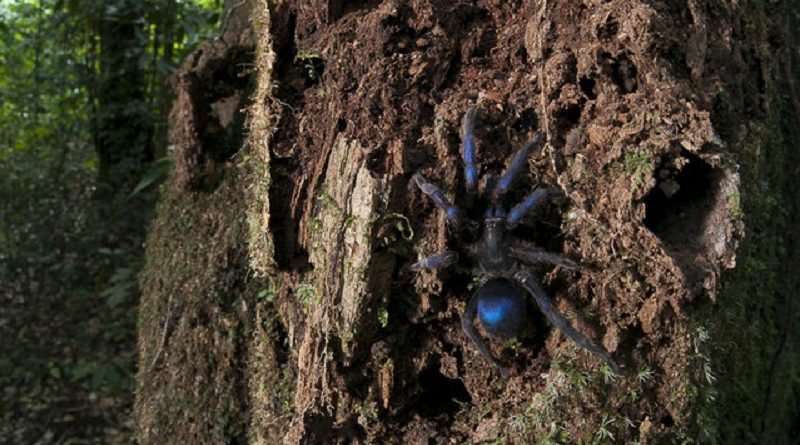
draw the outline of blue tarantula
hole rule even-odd
[[[442,210],[456,229],[469,231],[473,236],[481,235],[477,241],[466,245],[463,249],[474,266],[470,269],[480,285],[468,302],[461,319],[463,331],[483,355],[507,377],[509,372],[491,353],[485,342],[477,335],[474,323],[476,313],[487,334],[497,338],[510,338],[516,336],[527,320],[524,291],[531,295],[548,320],[575,342],[605,362],[617,374],[621,369],[605,350],[592,342],[571,326],[567,319],[556,310],[552,302],[527,267],[539,263],[559,265],[568,269],[574,269],[578,266],[572,261],[560,255],[544,251],[533,244],[513,237],[509,232],[520,223],[523,217],[548,198],[563,195],[559,190],[548,188],[536,188],[508,212],[502,207],[501,200],[525,166],[528,158],[534,149],[542,145],[541,135],[537,133],[531,141],[514,153],[507,168],[498,180],[492,175],[487,176],[483,190],[479,194],[474,135],[475,108],[469,107],[462,121],[462,136],[464,171],[468,204],[477,201],[486,204],[486,209],[479,221],[471,220],[465,212],[448,201],[442,190],[419,173],[413,175],[412,182]],[[452,249],[422,259],[411,266],[413,271],[451,266],[459,261],[458,253]]]

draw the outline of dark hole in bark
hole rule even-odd
[[[296,226],[297,227],[299,218],[295,218],[292,213],[291,202],[295,184],[292,178],[292,172],[298,168],[296,158],[273,158],[271,169],[273,184],[282,184],[282,187],[269,187],[270,203],[275,208],[270,212],[269,225],[271,232],[282,235],[274,237],[275,249],[275,259],[279,270],[289,270],[306,271],[311,268],[308,258],[308,254],[298,242]]]
[[[524,46],[520,46],[515,55],[519,58],[522,65],[527,65],[528,63],[528,55],[527,51]]]
[[[672,74],[679,79],[689,79],[691,76],[691,71],[686,60],[686,55],[684,50],[676,42],[664,49],[660,51],[663,57],[670,62],[669,64]]]
[[[677,251],[698,250],[704,245],[703,237],[708,216],[714,210],[714,202],[722,177],[722,173],[697,156],[681,148],[680,156],[677,160],[668,158],[663,159],[660,165],[655,171],[656,185],[645,198],[644,202],[646,207],[645,225],[663,241],[670,248]],[[685,162],[678,172],[675,166]]]
[[[591,100],[595,99],[597,95],[595,89],[596,81],[588,77],[581,77],[579,81],[579,86],[581,90],[587,98]]]
[[[582,111],[582,104],[574,104],[559,110],[554,113],[556,124],[560,134],[565,135],[579,123]],[[564,141],[559,141],[560,145]]]
[[[375,7],[381,2],[374,0],[363,0],[359,1],[347,0],[331,0],[328,4],[328,17],[331,22],[335,21],[347,14],[359,11],[365,9],[370,9]]]
[[[609,18],[604,24],[598,27],[597,34],[599,39],[603,40],[607,40],[613,37],[617,34],[618,30],[618,23],[613,19]]]
[[[301,70],[305,81],[304,87],[307,88],[318,84],[323,74],[324,74],[325,66],[323,59],[319,54],[312,52],[305,52],[301,51],[296,54],[294,61],[298,69]]]
[[[616,85],[623,94],[633,93],[637,90],[638,80],[637,81],[638,71],[635,65],[630,59],[627,54],[623,52],[618,55],[614,58],[608,53],[602,53],[600,56],[599,64],[603,73]]]
[[[422,371],[419,376],[419,382],[422,392],[416,405],[417,405],[420,415],[427,418],[434,418],[444,414],[453,413],[461,409],[461,405],[471,403],[472,399],[462,380],[449,378],[438,372],[439,364],[435,363]]]
[[[512,129],[517,132],[530,131],[534,130],[538,125],[538,117],[534,108],[526,108],[521,112],[519,116],[512,125]]]
[[[347,128],[347,121],[345,118],[341,117],[337,120],[337,131],[340,132],[344,132]]]

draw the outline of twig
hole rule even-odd
[[[170,293],[168,301],[165,319],[163,325],[161,339],[158,348],[148,369],[148,373],[152,371],[158,361],[166,343],[167,335],[169,328],[169,322],[172,317],[171,310],[173,297],[173,293]]]

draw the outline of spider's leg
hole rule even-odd
[[[499,180],[493,192],[492,198],[495,201],[499,200],[511,187],[514,182],[525,165],[527,160],[532,152],[536,147],[540,146],[542,141],[541,134],[537,133],[532,140],[527,143],[513,154],[511,161]]]
[[[513,276],[534,298],[537,304],[550,322],[554,324],[558,329],[580,346],[589,351],[608,365],[614,373],[618,374],[622,373],[621,367],[612,359],[609,353],[586,338],[578,331],[570,325],[569,321],[556,310],[549,298],[530,273],[526,271],[520,271]]]
[[[463,212],[457,207],[451,204],[445,196],[443,191],[437,186],[427,180],[424,176],[419,173],[415,173],[412,177],[412,182],[418,186],[422,192],[429,196],[440,209],[444,210],[448,218],[457,225],[461,225],[463,221],[462,219]]]
[[[423,269],[431,269],[447,267],[454,264],[458,261],[458,255],[456,251],[447,251],[441,252],[424,258],[410,266],[410,270],[415,271],[419,271]]]
[[[545,263],[562,266],[568,269],[573,270],[577,268],[577,264],[573,261],[561,255],[545,251],[531,243],[522,240],[514,239],[509,246],[508,251],[510,256],[529,264]]]
[[[475,329],[474,322],[477,312],[477,295],[473,295],[470,299],[461,320],[463,330],[467,336],[475,345],[478,349],[480,353],[496,367],[497,367],[504,378],[508,378],[509,372],[501,363],[492,356],[488,347],[482,339],[480,338]]]
[[[475,194],[477,189],[478,171],[476,164],[476,152],[474,134],[474,123],[477,110],[473,107],[469,107],[462,120],[462,137],[463,151],[464,171],[467,194],[471,196]]]
[[[518,204],[513,207],[508,213],[506,219],[506,223],[507,227],[512,228],[518,224],[522,218],[549,197],[560,196],[564,194],[560,190],[552,188],[538,188],[529,194]]]

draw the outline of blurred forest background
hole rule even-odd
[[[157,185],[171,168],[167,134],[167,117],[174,98],[168,76],[199,43],[214,36],[223,25],[222,0],[0,0],[0,300],[0,407],[2,443],[117,443],[130,441],[136,353],[135,337],[138,297],[137,275],[143,263],[143,241],[157,196]]]

